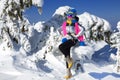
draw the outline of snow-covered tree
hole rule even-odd
[[[32,33],[30,31],[31,27],[30,29],[31,26],[28,20],[24,17],[23,13],[25,9],[30,7],[34,5],[38,7],[38,10],[40,14],[42,11],[43,0],[0,0],[0,6],[1,4],[0,9],[0,44],[5,43],[6,43],[7,46],[4,47],[10,47],[8,48],[14,49],[16,45],[15,46],[16,42],[18,47],[19,45],[23,47],[26,50],[24,51],[30,52],[31,50],[31,44],[29,40],[30,37],[32,37],[28,34]]]
[[[117,26],[118,32],[113,33],[110,38],[111,43],[112,43],[111,47],[113,47],[117,48],[117,50],[116,55],[117,53],[116,58],[116,68],[118,73],[120,70],[120,20],[117,24]]]
[[[117,24],[117,26],[118,32],[113,32],[110,37],[110,40],[111,44],[115,44],[119,43],[120,37],[120,20]]]
[[[109,40],[109,38],[111,31],[111,24],[110,26],[109,22],[102,18],[98,17],[94,15],[89,14],[91,13],[85,12],[82,14],[77,16],[79,16],[79,22],[85,29],[85,38],[88,40],[92,40],[96,41],[103,40]]]

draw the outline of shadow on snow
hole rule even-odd
[[[99,73],[95,72],[91,72],[90,74],[89,72],[89,75],[98,80],[102,80],[102,78],[104,78],[108,76],[112,76],[118,78],[120,78],[120,74],[112,73],[105,72]]]
[[[92,56],[92,60],[96,62],[105,61],[109,61],[111,53],[116,54],[117,49],[113,48],[114,49],[110,48],[110,45],[107,45],[105,46],[99,50],[95,52]]]
[[[53,70],[49,68],[47,64],[46,66],[47,61],[45,60],[38,60],[36,63],[36,65],[39,71],[42,70],[47,73],[51,73],[52,71]]]

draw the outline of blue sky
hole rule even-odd
[[[118,21],[120,21],[120,0],[44,0],[43,11],[42,15],[39,14],[36,7],[34,7],[34,6],[28,9],[26,9],[25,14],[25,15],[29,20],[31,23],[35,23],[39,21],[44,21],[49,20],[57,8],[61,7],[62,6],[69,6],[75,8],[77,10],[78,14],[81,14],[85,12],[89,12],[89,13],[105,19],[110,22],[110,24],[114,27],[116,27]]]

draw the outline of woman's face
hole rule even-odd
[[[72,15],[68,15],[67,17],[70,21],[72,19]]]

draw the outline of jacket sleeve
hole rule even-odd
[[[66,29],[66,22],[63,22],[62,27],[61,25],[62,33],[64,36],[67,34]]]
[[[76,36],[77,37],[78,37],[84,34],[84,30],[83,27],[79,26],[80,31],[79,32]]]

